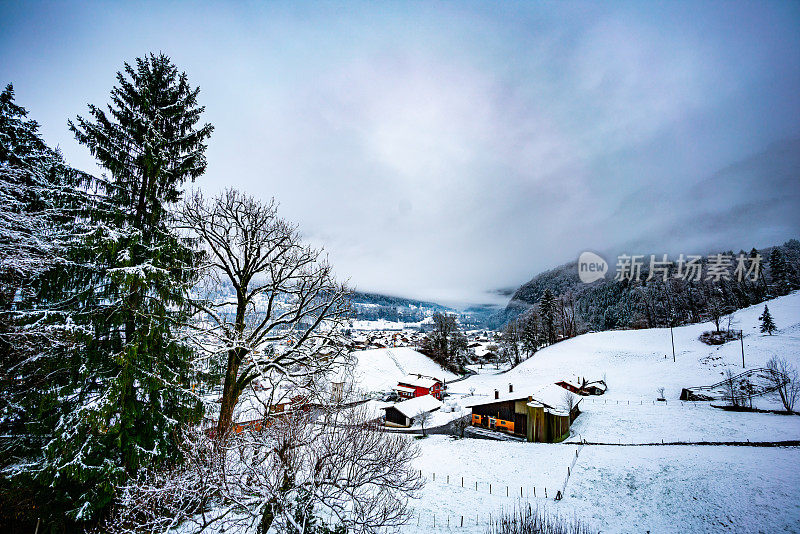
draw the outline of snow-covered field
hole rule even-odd
[[[418,373],[450,381],[458,376],[445,370],[426,356],[407,347],[400,347],[396,348],[376,349],[353,352],[352,356],[357,360],[353,373],[355,382],[359,388],[367,392],[378,391],[387,391],[397,384],[399,380],[409,373]]]
[[[603,404],[603,397],[593,398],[584,398],[581,404],[582,413],[571,427],[571,436],[568,441],[577,442],[582,439],[588,442],[634,444],[668,442],[685,442],[770,441],[800,440],[800,417],[767,413],[731,412],[712,407],[709,402],[685,403],[674,399],[665,403],[650,400],[634,401],[616,401],[610,400],[611,404]]]
[[[427,481],[420,499],[411,502],[415,517],[401,532],[418,533],[434,531],[483,532],[488,522],[502,510],[511,510],[527,503],[563,517],[578,517],[596,530],[604,533],[651,532],[800,532],[800,468],[800,449],[792,447],[670,446],[584,446],[573,466],[563,500],[557,502],[552,499],[555,489],[561,489],[578,446],[496,442],[469,439],[455,440],[445,436],[432,436],[421,441],[422,455],[417,463]],[[547,487],[548,499],[542,498]]]
[[[476,394],[491,395],[495,388],[506,391],[509,383],[513,383],[516,391],[535,389],[544,384],[577,376],[593,380],[606,376],[609,388],[603,398],[609,400],[655,400],[657,387],[665,387],[667,400],[677,400],[682,388],[711,384],[722,380],[726,367],[737,373],[742,369],[741,347],[737,340],[718,347],[708,346],[697,340],[701,333],[715,328],[711,322],[673,328],[677,361],[673,362],[669,328],[601,332],[585,334],[542,349],[531,358],[507,373],[496,375],[484,374],[457,384],[459,392],[475,386]],[[762,367],[773,354],[785,355],[797,366],[800,362],[800,293],[796,293],[768,302],[770,310],[780,331],[772,336],[760,334],[758,317],[763,311],[764,303],[734,313],[737,329],[744,330],[745,368]]]
[[[412,503],[416,516],[401,532],[431,532],[436,515],[436,531],[482,532],[491,514],[530,502],[557,514],[579,517],[601,532],[800,532],[800,448],[705,445],[587,445],[581,448],[562,502],[552,501],[552,489],[561,487],[580,440],[603,443],[641,444],[667,442],[800,440],[800,417],[774,414],[730,412],[711,407],[709,402],[690,403],[678,401],[681,388],[718,382],[729,367],[735,374],[743,368],[739,341],[712,348],[698,341],[699,334],[714,327],[710,323],[674,328],[677,361],[673,363],[669,329],[590,333],[543,349],[521,365],[503,374],[491,369],[450,386],[450,392],[491,396],[495,388],[505,393],[510,382],[516,392],[534,391],[545,384],[578,376],[591,380],[605,377],[610,388],[604,396],[585,398],[571,438],[563,444],[534,444],[432,436],[420,441],[421,455],[416,464],[428,481],[419,499]],[[783,356],[800,368],[800,292],[768,302],[779,331],[772,337],[757,332],[763,304],[735,312],[736,328],[744,329],[745,368],[762,367],[772,355]],[[753,403],[760,408],[781,408],[775,397],[759,398]],[[658,387],[665,387],[667,403],[655,401]],[[370,384],[376,388],[391,381],[381,382],[373,375]],[[541,498],[543,487],[547,487],[549,500]]]

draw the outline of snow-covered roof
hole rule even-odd
[[[529,404],[533,405],[536,404],[543,405],[549,408],[558,409],[565,407],[564,404],[565,395],[569,394],[572,398],[574,406],[578,404],[582,398],[580,396],[554,384],[548,384],[536,390],[528,392],[516,392],[501,394],[497,400],[493,395],[488,398],[479,398],[473,401],[469,401],[465,403],[465,407],[471,407],[499,402],[528,400],[530,398],[533,402]]]
[[[409,418],[413,418],[423,412],[430,412],[438,409],[442,407],[443,403],[431,395],[425,395],[401,402],[390,406],[384,407],[383,409],[393,408],[399,411],[400,413]]]
[[[429,389],[439,382],[439,380],[428,377],[415,374],[408,374],[403,378],[399,380],[399,384],[402,384]]]
[[[532,394],[533,399],[548,407],[558,409],[566,407],[564,402],[567,395],[571,396],[573,406],[577,405],[581,398],[580,396],[554,384],[547,384]]]
[[[399,386],[394,386],[393,389],[397,391],[401,391],[411,393],[415,392],[414,388],[403,386],[397,385]]]

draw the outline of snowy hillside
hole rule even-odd
[[[355,382],[359,388],[367,392],[380,391],[386,391],[397,385],[399,379],[410,373],[416,373],[434,377],[447,381],[457,378],[457,375],[445,370],[428,357],[408,347],[400,347],[359,351],[352,353],[356,361],[353,373]]]
[[[708,346],[697,339],[702,332],[715,329],[712,323],[701,323],[673,329],[677,361],[673,363],[669,328],[597,332],[582,335],[547,347],[536,353],[528,360],[506,373],[492,376],[483,375],[464,381],[458,388],[475,387],[478,394],[491,394],[494,388],[502,390],[512,382],[517,390],[521,388],[536,388],[544,384],[578,376],[593,380],[606,376],[609,389],[603,400],[612,401],[655,399],[657,387],[665,387],[668,400],[678,400],[681,388],[715,383],[722,379],[726,367],[736,372],[742,369],[741,347],[737,340],[718,347]],[[796,366],[800,363],[800,292],[766,302],[780,331],[772,336],[760,334],[758,317],[763,311],[764,303],[734,312],[735,328],[743,330],[746,369],[763,366],[770,357],[777,354],[791,359]]]
[[[529,503],[565,517],[579,517],[601,532],[800,532],[800,472],[795,468],[800,455],[797,447],[765,447],[710,445],[668,445],[672,443],[772,441],[800,440],[800,416],[731,412],[710,406],[721,402],[680,402],[680,388],[719,382],[725,369],[741,371],[741,346],[737,340],[716,348],[702,343],[697,338],[713,324],[697,324],[674,329],[676,360],[673,364],[669,329],[614,331],[587,334],[550,346],[507,373],[487,371],[452,385],[449,391],[454,397],[466,396],[473,387],[476,395],[493,395],[494,388],[504,392],[513,383],[515,393],[531,392],[546,384],[579,376],[591,380],[606,377],[610,388],[604,396],[584,398],[569,441],[559,444],[518,443],[432,436],[420,442],[422,453],[416,464],[428,481],[420,498],[411,503],[416,513],[407,532],[448,531],[448,526],[460,532],[482,532],[497,513]],[[779,330],[774,336],[760,335],[757,324],[765,304],[737,311],[735,328],[744,329],[745,368],[761,367],[773,355],[783,356],[800,368],[800,292],[767,302]],[[765,408],[781,408],[774,396],[756,399],[754,405]],[[665,387],[667,402],[656,401],[658,387]],[[554,503],[553,491],[564,489],[564,499]],[[579,445],[584,440],[602,445]]]

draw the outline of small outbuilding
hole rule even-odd
[[[410,427],[413,423],[414,418],[421,414],[435,411],[440,409],[444,405],[441,401],[431,395],[423,395],[383,408],[385,412],[385,425],[396,427]]]

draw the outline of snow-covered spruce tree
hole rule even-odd
[[[15,103],[13,87],[9,84],[0,96],[0,355],[0,433],[5,437],[0,462],[0,507],[23,524],[37,519],[64,518],[60,495],[50,489],[50,481],[37,486],[32,478],[40,465],[42,447],[50,440],[57,422],[62,393],[69,392],[73,377],[72,362],[62,356],[73,341],[75,310],[63,288],[68,274],[78,267],[73,261],[73,253],[87,227],[84,213],[91,200],[85,187],[92,177],[68,167],[59,153],[47,147],[39,135],[37,122],[27,119],[27,111]]]
[[[547,344],[552,344],[557,340],[556,309],[556,299],[550,289],[546,289],[543,294],[539,305],[543,328]]]
[[[541,334],[539,326],[540,320],[538,313],[534,308],[530,308],[519,320],[521,324],[521,334],[522,348],[528,358],[537,351],[541,343]]]
[[[200,269],[203,283],[193,290],[192,305],[197,312],[193,335],[198,351],[211,362],[221,362],[223,370],[223,390],[216,431],[218,436],[225,436],[230,429],[234,410],[243,392],[257,379],[269,393],[265,408],[299,394],[307,398],[316,396],[315,385],[321,378],[339,371],[349,360],[340,334],[350,313],[349,290],[335,280],[330,266],[319,251],[304,244],[295,226],[278,217],[275,202],[264,203],[236,190],[228,190],[208,202],[198,193],[186,201],[180,211],[180,224],[198,239],[206,254]]]
[[[768,309],[768,305],[765,305],[764,311],[759,318],[761,322],[760,331],[763,333],[767,333],[771,336],[776,329],[777,331],[777,327]]]
[[[770,254],[768,263],[770,270],[770,278],[771,284],[776,295],[786,295],[793,289],[790,270],[783,252],[780,247],[774,247]]]
[[[198,89],[193,89],[165,55],[150,55],[119,72],[107,111],[90,105],[91,120],[80,117],[69,125],[79,142],[87,146],[111,177],[94,182],[99,194],[89,216],[95,228],[85,235],[74,261],[87,267],[75,271],[64,283],[71,292],[70,305],[77,309],[74,344],[63,357],[71,362],[72,390],[61,391],[59,418],[39,469],[39,479],[64,493],[68,516],[81,521],[95,520],[112,501],[115,486],[145,466],[152,468],[181,461],[174,433],[182,423],[197,421],[201,415],[201,404],[190,392],[192,348],[181,339],[178,327],[188,315],[186,288],[194,283],[199,253],[174,230],[171,209],[180,198],[183,183],[202,174],[207,166],[204,154],[212,126],[198,124],[203,108],[197,104]]]

